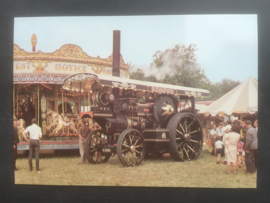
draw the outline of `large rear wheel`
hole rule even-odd
[[[123,131],[120,135],[118,139],[117,146],[117,154],[120,161],[124,166],[131,166],[140,165],[140,164],[144,158],[145,154],[145,150],[146,146],[143,137],[139,131],[130,128]]]
[[[173,159],[177,161],[181,161],[190,160],[196,159],[199,155],[201,151],[203,144],[203,139],[202,128],[198,119],[194,114],[186,112],[187,113],[179,113],[174,115],[169,122],[167,127],[169,130],[169,137],[170,143],[169,141],[170,149],[170,154]]]

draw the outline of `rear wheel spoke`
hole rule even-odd
[[[187,156],[188,157],[189,157],[188,153],[185,148],[183,148]]]
[[[136,148],[143,147],[143,146],[142,142],[140,145],[134,146]]]
[[[190,142],[199,143],[199,141],[190,139]]]
[[[187,146],[191,151],[195,153],[194,149],[192,149],[188,144]]]
[[[188,133],[190,133],[191,125],[193,124],[194,120],[189,124],[188,129]]]
[[[181,123],[179,123],[180,126],[184,133],[185,133],[185,131]]]
[[[177,149],[181,146],[184,142],[181,142],[177,147]]]
[[[181,133],[177,128],[176,131],[177,132],[182,135],[183,135],[182,131]]]
[[[194,131],[189,133],[190,134],[191,134],[195,133],[199,131],[199,127],[198,129]]]
[[[129,146],[125,144],[121,144],[124,146],[128,148],[129,148]]]

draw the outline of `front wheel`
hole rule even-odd
[[[131,166],[140,165],[140,164],[144,158],[145,154],[145,150],[146,146],[143,137],[140,132],[134,129],[125,129],[120,135],[118,139],[117,146],[117,154],[120,161],[124,166]]]
[[[111,153],[106,153],[102,151],[102,144],[104,141],[104,139],[103,139],[105,135],[104,136],[103,130],[99,129],[89,133],[89,134],[87,137],[85,144],[85,156],[89,163],[95,164],[100,163],[104,163],[108,161],[111,155]]]

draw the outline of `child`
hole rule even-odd
[[[217,137],[217,141],[215,143],[215,152],[217,155],[217,164],[219,164],[220,158],[222,151],[223,142],[221,141],[221,137]]]
[[[239,140],[237,144],[237,149],[238,161],[238,165],[241,169],[242,166],[241,165],[242,158],[242,154],[244,156],[243,152],[244,154],[243,145],[244,145],[243,138]]]

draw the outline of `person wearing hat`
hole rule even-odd
[[[257,168],[257,149],[254,149],[254,156],[255,168]],[[257,139],[258,137],[258,120],[255,120],[254,122],[254,126],[257,132]]]
[[[245,151],[245,161],[246,165],[247,173],[251,173],[251,174],[255,172],[254,154],[254,151],[257,150],[257,131],[256,129],[252,127],[252,123],[250,120],[246,120],[245,123],[246,132],[245,141],[245,147],[244,145]]]
[[[91,132],[88,124],[85,119],[82,119],[81,122],[81,126],[78,133],[79,137],[79,147],[81,158],[79,164],[84,164],[85,162],[85,155],[84,144],[89,133]]]

